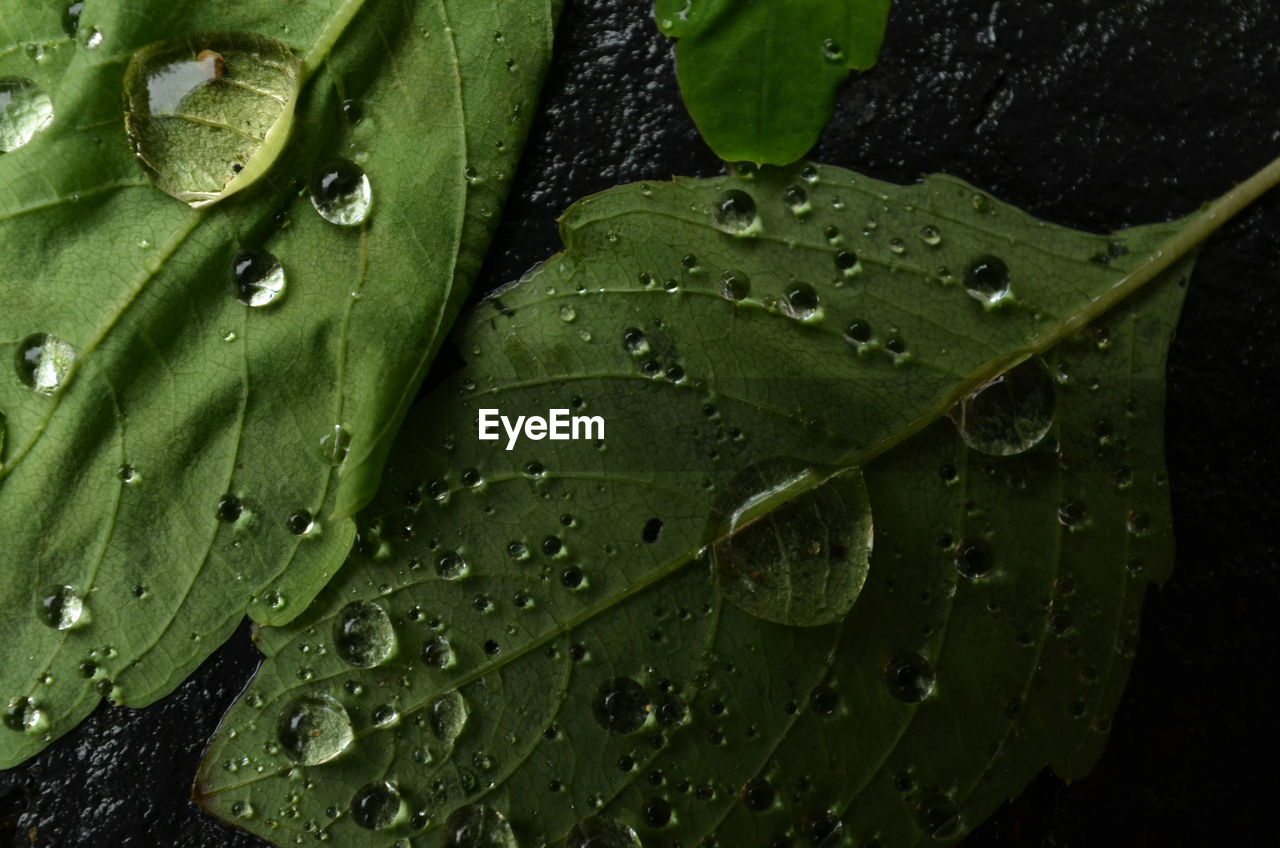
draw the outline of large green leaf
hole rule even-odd
[[[836,94],[851,70],[863,71],[875,65],[884,37],[891,0],[656,0],[655,13],[661,32],[679,41],[676,47],[676,66],[682,97],[705,142],[724,160],[779,164],[795,162],[813,146],[832,114]]]
[[[452,0],[323,0],[307,3],[89,3],[72,38],[57,3],[8,1],[0,25],[0,77],[27,80],[48,95],[53,121],[0,158],[0,284],[5,309],[0,314],[0,422],[6,422],[0,471],[0,637],[7,646],[0,674],[0,766],[15,764],[72,726],[105,695],[129,705],[146,704],[169,691],[229,634],[247,610],[257,621],[283,623],[300,613],[344,558],[355,532],[350,517],[372,494],[393,435],[480,262],[516,162],[547,63],[557,0],[477,4]],[[228,115],[247,118],[288,92],[289,64],[265,41],[236,36],[187,36],[212,30],[255,33],[282,42],[300,58],[292,135],[269,137],[264,154],[227,145],[217,97],[184,123],[150,124],[138,153],[180,187],[228,164],[214,156],[228,150],[244,173],[263,171],[261,178],[207,209],[194,209],[154,187],[126,137],[124,81],[131,54],[154,42],[180,38],[194,51],[213,46],[197,69],[231,99]],[[356,161],[368,176],[373,204],[363,224],[337,227],[313,210],[306,184],[336,158]],[[255,309],[233,297],[232,264],[242,250],[267,251],[279,260],[287,281],[281,298]],[[146,98],[126,102],[136,131]],[[145,148],[158,141],[184,153]],[[245,133],[267,135],[266,120]],[[215,131],[193,142],[188,131]]]
[[[580,201],[563,219],[566,250],[475,311],[458,340],[466,366],[425,400],[404,431],[350,561],[313,607],[287,627],[263,627],[258,641],[268,658],[211,743],[195,791],[209,810],[281,845],[310,830],[343,845],[391,845],[425,831],[444,830],[444,846],[514,845],[634,846],[628,828],[659,844],[715,844],[902,845],[961,836],[1047,764],[1068,779],[1086,773],[1101,750],[1133,656],[1144,587],[1170,570],[1172,539],[1161,446],[1164,357],[1191,267],[1188,250],[1280,175],[1280,163],[1215,205],[1184,220],[1097,237],[1042,223],[948,176],[901,188],[829,167],[623,187]],[[478,439],[482,409],[514,417],[560,408],[605,420],[604,438],[563,441]],[[864,501],[846,468],[861,467],[874,523],[873,559],[861,594],[840,584],[840,568],[858,568]],[[824,576],[849,613],[820,593],[811,616],[782,589],[770,604],[744,603],[735,575],[763,591],[811,585]]]

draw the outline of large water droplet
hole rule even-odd
[[[619,677],[608,681],[597,688],[592,698],[592,713],[600,726],[612,733],[621,735],[635,732],[645,725],[650,714],[651,702],[643,687],[637,681],[624,677]]]
[[[618,820],[601,816],[592,816],[582,820],[570,830],[564,848],[641,848],[641,843],[635,830]]]
[[[404,812],[404,806],[400,793],[391,783],[384,781],[377,781],[365,785],[354,795],[350,804],[350,811],[352,819],[357,825],[368,830],[383,830],[391,827]]]
[[[333,759],[345,751],[352,743],[354,736],[350,719],[346,711],[336,699],[323,695],[306,695],[291,702],[281,714],[277,728],[277,734],[282,750],[293,760],[304,765],[317,765]]]
[[[237,301],[252,307],[266,306],[280,297],[285,289],[286,279],[283,267],[275,256],[265,251],[257,250],[244,250],[235,256],[232,265],[232,275]]]
[[[1038,357],[1033,357],[986,383],[952,408],[949,415],[966,445],[983,453],[1000,456],[1014,455],[1030,449],[1041,441],[1053,424],[1056,402],[1054,382],[1044,362]]]
[[[0,77],[0,153],[9,153],[26,145],[39,133],[51,125],[54,118],[54,110],[50,96],[31,79],[11,77]]]
[[[450,746],[463,731],[469,718],[469,708],[465,699],[458,691],[453,690],[434,699],[429,706],[429,719],[432,731],[436,738]]]
[[[960,814],[954,803],[945,795],[935,790],[927,793],[916,804],[916,823],[924,833],[935,839],[941,840],[953,838],[960,832],[962,824]]]
[[[753,235],[760,230],[760,221],[754,199],[744,191],[733,189],[722,193],[717,200],[713,213],[713,222],[717,229],[736,236],[744,236]]]
[[[803,626],[826,624],[841,619],[855,603],[867,576],[872,540],[871,506],[861,472],[856,468],[843,471],[829,479],[797,462],[774,460],[746,469],[727,484],[711,514],[706,535],[718,588],[730,601],[755,616],[778,623]]]
[[[240,32],[195,33],[142,48],[133,55],[124,74],[125,128],[134,150],[149,178],[163,191],[197,208],[211,204],[253,183],[266,172],[288,139],[300,78],[300,62],[286,44],[260,35]]]
[[[327,221],[342,226],[358,226],[367,218],[372,200],[371,188],[367,175],[359,166],[349,160],[335,160],[319,170],[311,182],[311,200],[316,211]]]
[[[352,602],[344,606],[334,622],[334,642],[337,653],[345,662],[358,667],[371,667],[383,663],[394,651],[396,643],[395,632],[389,617],[382,607],[373,602],[361,600]]]
[[[889,692],[895,699],[908,703],[918,703],[933,693],[936,683],[936,675],[930,662],[918,654],[906,653],[895,657],[886,668],[885,677]]]
[[[970,263],[964,274],[964,285],[967,292],[976,299],[985,303],[995,303],[1008,295],[1010,284],[1010,273],[1005,261],[993,256],[983,256]]]
[[[18,345],[15,361],[17,375],[23,384],[41,394],[52,396],[64,385],[75,363],[77,352],[74,346],[51,334],[39,333],[28,336]]]
[[[83,599],[72,587],[63,585],[51,588],[41,600],[39,612],[42,621],[56,630],[65,630],[73,627],[80,622],[84,611]]]
[[[46,718],[34,700],[29,697],[22,696],[11,699],[4,713],[3,722],[8,729],[22,732],[38,729],[43,723]]]
[[[449,815],[444,824],[441,848],[517,848],[518,844],[509,822],[500,812],[484,804],[474,804],[459,808]]]

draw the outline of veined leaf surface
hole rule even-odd
[[[477,268],[515,165],[549,55],[555,0],[479,5],[445,0],[405,4],[380,0],[327,0],[311,3],[90,3],[72,28],[57,3],[9,2],[0,25],[0,76],[26,79],[50,97],[53,120],[0,157],[0,242],[5,250],[0,321],[0,419],[6,423],[0,469],[0,529],[3,533],[0,635],[7,647],[0,673],[0,767],[17,763],[72,726],[105,696],[136,706],[165,695],[230,633],[247,610],[257,621],[282,623],[299,614],[344,558],[355,531],[349,517],[372,495],[393,435]],[[275,140],[275,163],[245,163],[267,171],[259,180],[211,208],[194,210],[150,184],[125,135],[123,85],[131,54],[153,43],[215,30],[258,34],[285,43],[302,61],[292,136]],[[318,173],[337,174],[333,161],[357,163],[369,181],[372,204],[356,226],[335,226],[313,210],[309,184]],[[237,73],[230,56],[226,67],[201,59],[213,85]],[[233,283],[233,266],[256,278]]]
[[[831,117],[837,91],[852,70],[863,71],[875,65],[884,37],[891,0],[826,0],[812,3],[799,0],[656,0],[655,13],[661,32],[679,40],[676,46],[677,71],[683,100],[705,141],[722,159],[783,165],[793,162],[808,152]]]
[[[1068,779],[1086,773],[1101,750],[1133,656],[1144,587],[1171,568],[1172,538],[1161,450],[1164,357],[1191,267],[1186,251],[1280,174],[1277,164],[1215,205],[1180,221],[1097,236],[1042,223],[948,176],[901,188],[828,167],[623,187],[580,201],[563,218],[566,250],[473,313],[458,341],[466,368],[426,399],[405,430],[350,562],[302,618],[259,634],[267,660],[209,748],[196,796],[216,814],[282,845],[308,830],[350,845],[389,846],[440,829],[445,846],[487,844],[458,837],[483,826],[525,845],[716,844],[903,845],[960,838],[1047,764]],[[862,468],[875,526],[867,581],[844,619],[811,627],[771,623],[725,600],[712,571],[727,495],[760,481],[779,511],[830,484],[850,465]],[[1022,452],[972,450],[945,414],[1013,366],[1041,370],[1054,400],[1050,426],[1014,428],[1032,443]],[[563,409],[605,420],[604,438],[561,442],[477,438],[482,409],[513,417]],[[825,549],[861,510],[855,498],[789,520],[798,544],[761,545],[761,566],[790,567],[812,544]]]

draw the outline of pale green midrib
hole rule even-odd
[[[336,43],[358,11],[363,7],[365,0],[346,0],[332,17],[303,58],[298,84],[302,87],[331,51]]]

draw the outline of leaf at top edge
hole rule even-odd
[[[798,0],[656,0],[655,13],[660,31],[677,40],[676,67],[683,100],[705,141],[721,159],[783,165],[799,160],[813,146],[832,115],[836,93],[851,70],[864,71],[875,64],[883,42],[891,0],[829,0],[817,3]]]
[[[712,835],[718,844],[907,845],[959,839],[1047,764],[1067,779],[1085,774],[1100,754],[1133,657],[1144,587],[1172,568],[1172,533],[1161,446],[1165,356],[1192,263],[1181,256],[1219,209],[1100,237],[1041,222],[949,176],[902,188],[830,167],[621,187],[580,201],[562,219],[566,250],[473,312],[457,341],[467,366],[423,401],[402,431],[378,496],[357,521],[383,545],[358,552],[301,618],[259,633],[266,660],[211,742],[195,786],[198,800],[218,816],[283,846],[304,828],[350,846],[386,846],[442,828],[451,847],[460,822],[488,821],[522,845],[582,845],[585,833],[693,845]],[[870,572],[848,615],[820,626],[788,626],[759,619],[720,593],[714,573],[729,501],[777,503],[777,517],[851,464],[863,468],[875,530]],[[841,542],[860,511],[856,500],[793,512],[758,564],[784,570]],[[479,440],[481,409],[515,418],[560,409],[605,421],[603,439]],[[1016,435],[1029,448],[1000,456],[972,450],[945,415],[964,399],[969,440],[1005,454]],[[1156,266],[1161,275],[1090,324],[1109,299]],[[1029,420],[991,428],[992,402]],[[1047,406],[1021,395],[1046,390]]]
[[[144,705],[168,692],[229,635],[246,611],[257,621],[281,623],[300,613],[341,563],[355,533],[350,519],[375,489],[391,439],[476,270],[499,212],[549,58],[555,0],[475,4],[446,0],[406,4],[384,0],[333,0],[304,4],[96,4],[91,0],[65,31],[57,4],[23,2],[0,22],[0,76],[25,78],[48,95],[53,121],[0,160],[0,292],[0,414],[6,425],[0,472],[0,637],[8,647],[0,673],[0,768],[20,762],[75,725],[105,696],[128,705]],[[279,147],[262,178],[211,208],[195,210],[152,186],[125,136],[123,80],[131,55],[151,44],[214,31],[234,33],[213,52],[236,49],[238,31],[281,41],[299,58],[302,79],[292,131]],[[316,174],[350,174],[366,174],[371,200],[366,220],[339,227],[316,213],[308,186]],[[236,55],[209,67],[210,85],[244,85]]]

